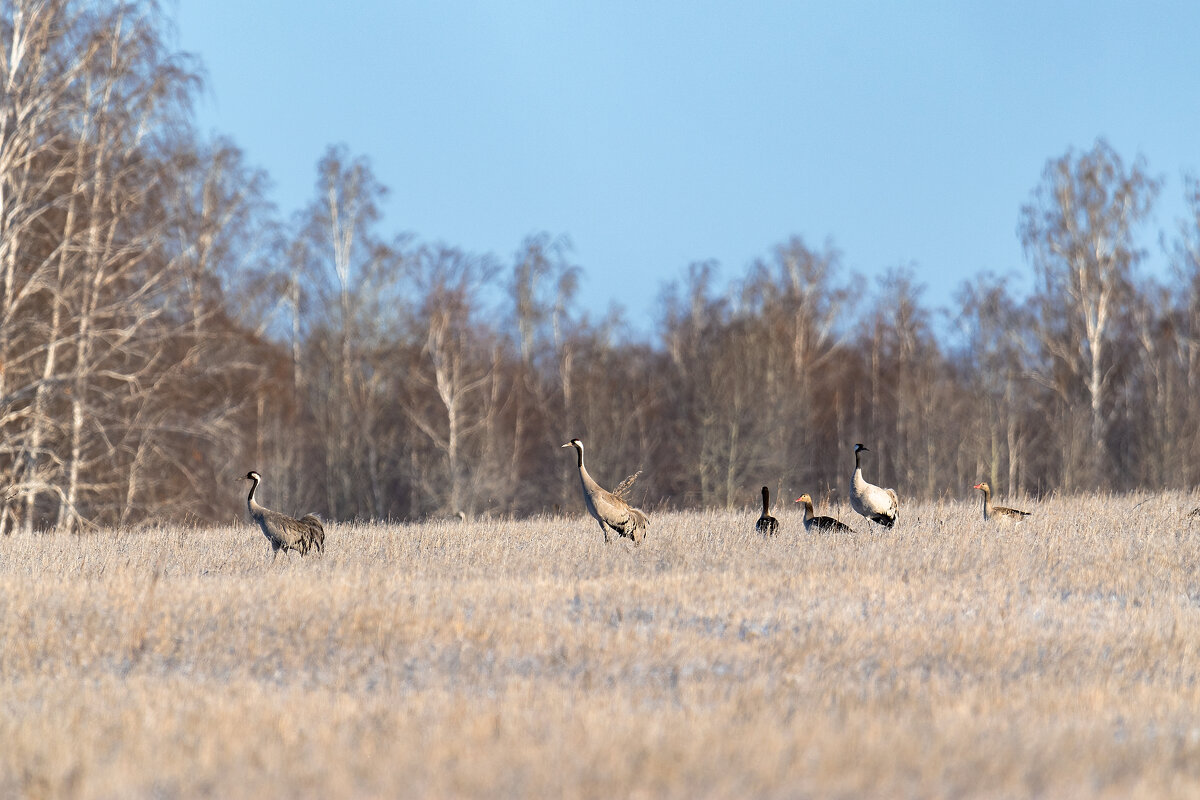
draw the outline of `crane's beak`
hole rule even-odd
[[[569,442],[562,445],[561,444],[561,448],[572,447],[574,447],[572,443]]]

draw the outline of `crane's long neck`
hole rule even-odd
[[[259,484],[259,480],[256,476],[250,479],[252,481],[247,498],[247,503],[250,513],[253,514],[256,506],[255,497],[256,490]]]
[[[985,486],[981,489],[983,496],[983,507],[985,516],[990,515],[992,507],[990,487]]]
[[[581,445],[576,445],[578,457],[578,469],[582,487],[585,497],[603,490],[589,474],[584,464],[583,449]]]

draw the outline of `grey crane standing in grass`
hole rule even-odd
[[[809,494],[805,493],[794,502],[804,504],[804,525],[807,532],[811,533],[815,530],[819,532],[854,532],[852,528],[836,519],[831,517],[815,515],[812,498]]]
[[[266,508],[256,502],[255,493],[261,481],[261,475],[256,471],[249,471],[241,480],[251,480],[251,485],[247,499],[247,505],[251,519],[257,523],[272,546],[274,562],[281,549],[285,551],[294,550],[304,556],[314,546],[318,552],[323,552],[324,536],[323,523],[315,514],[307,514],[299,520]]]
[[[761,490],[763,510],[755,525],[755,529],[758,533],[766,535],[772,535],[778,532],[779,528],[779,524],[778,520],[769,514],[769,490],[767,486],[763,486]]]
[[[611,541],[610,530],[632,539],[635,544],[640,544],[650,523],[647,517],[641,510],[632,507],[623,498],[641,473],[637,472],[627,478],[611,493],[602,488],[588,473],[584,464],[584,447],[582,441],[576,438],[561,447],[572,447],[577,451],[579,472],[585,504],[589,513],[599,522],[606,543]]]
[[[863,478],[860,463],[860,452],[870,450],[861,443],[857,443],[854,450],[855,456],[855,470],[852,477],[850,492],[850,503],[853,510],[869,520],[890,529],[895,524],[898,514],[898,497],[893,489],[885,489],[869,483]]]
[[[1018,521],[1031,514],[1029,512],[993,505],[991,497],[991,490],[987,481],[973,485],[974,489],[980,490],[983,494],[983,512],[984,520],[1014,520]]]

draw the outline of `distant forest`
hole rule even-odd
[[[786,238],[730,282],[718,282],[714,264],[693,264],[664,291],[651,341],[629,341],[620,314],[585,313],[568,241],[550,234],[529,237],[508,257],[472,253],[389,231],[380,209],[385,192],[364,158],[332,146],[318,165],[313,202],[287,221],[266,200],[266,179],[231,141],[202,137],[191,122],[199,65],[169,47],[169,21],[152,1],[12,0],[0,12],[0,479],[5,487],[0,530],[79,530],[170,521],[229,522],[243,514],[241,475],[253,468],[264,474],[263,500],[283,511],[316,511],[333,520],[530,514],[581,507],[573,453],[558,447],[576,435],[586,441],[589,471],[608,487],[641,467],[633,498],[645,508],[753,506],[764,483],[785,503],[801,492],[838,499],[849,479],[854,441],[871,446],[867,475],[905,498],[969,497],[971,483],[987,479],[1000,495],[1191,487],[1200,476],[1200,181],[1186,179],[1189,218],[1159,236],[1172,257],[1165,283],[1139,274],[1139,242],[1161,186],[1141,157],[1127,162],[1104,141],[1050,158],[1026,205],[1014,211],[1034,289],[1014,297],[1003,277],[981,273],[959,290],[949,326],[936,326],[911,273],[897,269],[872,282],[847,272],[835,247]],[[937,337],[945,328],[957,331],[953,346]]]

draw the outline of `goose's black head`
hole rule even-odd
[[[855,453],[862,451],[870,451],[867,447],[861,443],[856,443],[854,449]]]

